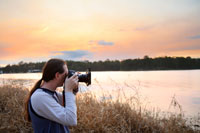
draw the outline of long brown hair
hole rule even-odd
[[[29,93],[25,102],[25,113],[24,111],[25,119],[28,120],[29,122],[31,121],[28,109],[29,99],[30,101],[31,95],[38,89],[36,88],[40,88],[42,81],[43,81],[47,82],[54,79],[57,72],[62,73],[64,72],[64,68],[62,67],[67,63],[63,60],[59,59],[50,59],[44,66],[42,70],[42,78],[36,82],[34,86]]]

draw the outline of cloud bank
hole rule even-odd
[[[95,44],[99,45],[108,46],[114,45],[114,42],[110,42],[102,40],[97,41],[93,40],[90,40],[89,43],[91,44]]]
[[[196,39],[200,39],[200,35],[196,35],[194,36],[190,36],[189,39],[195,40]]]
[[[101,40],[97,42],[99,43],[97,44],[102,45],[114,45],[114,43],[112,42],[107,42],[103,40]]]
[[[53,56],[52,54],[51,58],[60,58],[66,60],[76,60],[87,59],[92,57],[93,53],[86,50],[76,50],[74,51],[54,51],[52,52]]]

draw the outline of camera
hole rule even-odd
[[[78,74],[77,77],[78,75],[78,79],[79,81],[77,82],[82,82],[86,83],[87,86],[91,84],[91,69],[87,69],[86,74]],[[75,74],[77,72],[74,70],[69,70],[68,73],[68,78],[69,78]]]
[[[87,86],[91,84],[91,69],[89,68],[86,72],[86,74],[78,74],[77,77],[78,75],[78,79],[79,81],[77,82],[82,82],[86,83]],[[68,73],[68,78],[69,78],[75,74],[77,72],[73,70],[69,70]],[[66,106],[65,103],[66,105],[65,100],[65,89],[64,91],[65,87],[64,86],[63,93],[63,104],[64,108]],[[73,90],[74,95],[76,95],[77,91],[78,93],[78,88],[77,88]]]

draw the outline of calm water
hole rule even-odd
[[[109,98],[115,99],[119,94],[124,97],[128,98],[132,96],[137,96],[144,105],[148,108],[160,109],[162,111],[175,111],[179,110],[170,106],[173,96],[177,102],[181,105],[182,109],[186,115],[195,115],[200,113],[200,70],[182,70],[180,71],[132,71],[126,72],[122,71],[118,72],[92,72],[92,85],[87,88],[84,84],[80,85],[81,91],[91,91],[101,98],[103,94],[105,95],[104,99],[111,99]],[[25,87],[30,87],[34,84],[36,80],[41,78],[41,73],[26,73],[24,74],[0,74],[0,84],[5,84],[9,81],[14,81],[13,84],[17,84],[19,81],[21,85],[27,86]]]

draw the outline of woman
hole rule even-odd
[[[27,120],[32,122],[32,126],[34,130],[35,133],[45,132],[46,133],[53,132],[51,133],[69,132],[69,130],[67,126],[73,126],[77,125],[77,109],[76,105],[75,96],[72,91],[78,87],[78,77],[75,73],[71,78],[66,78],[68,74],[68,70],[66,62],[60,59],[50,59],[44,66],[43,68],[42,77],[35,85],[30,92],[28,97],[26,101],[26,118]],[[62,94],[57,92],[56,93],[56,88],[60,86],[63,86],[64,83],[65,89],[65,102],[66,106],[64,108],[63,103],[64,103]]]

